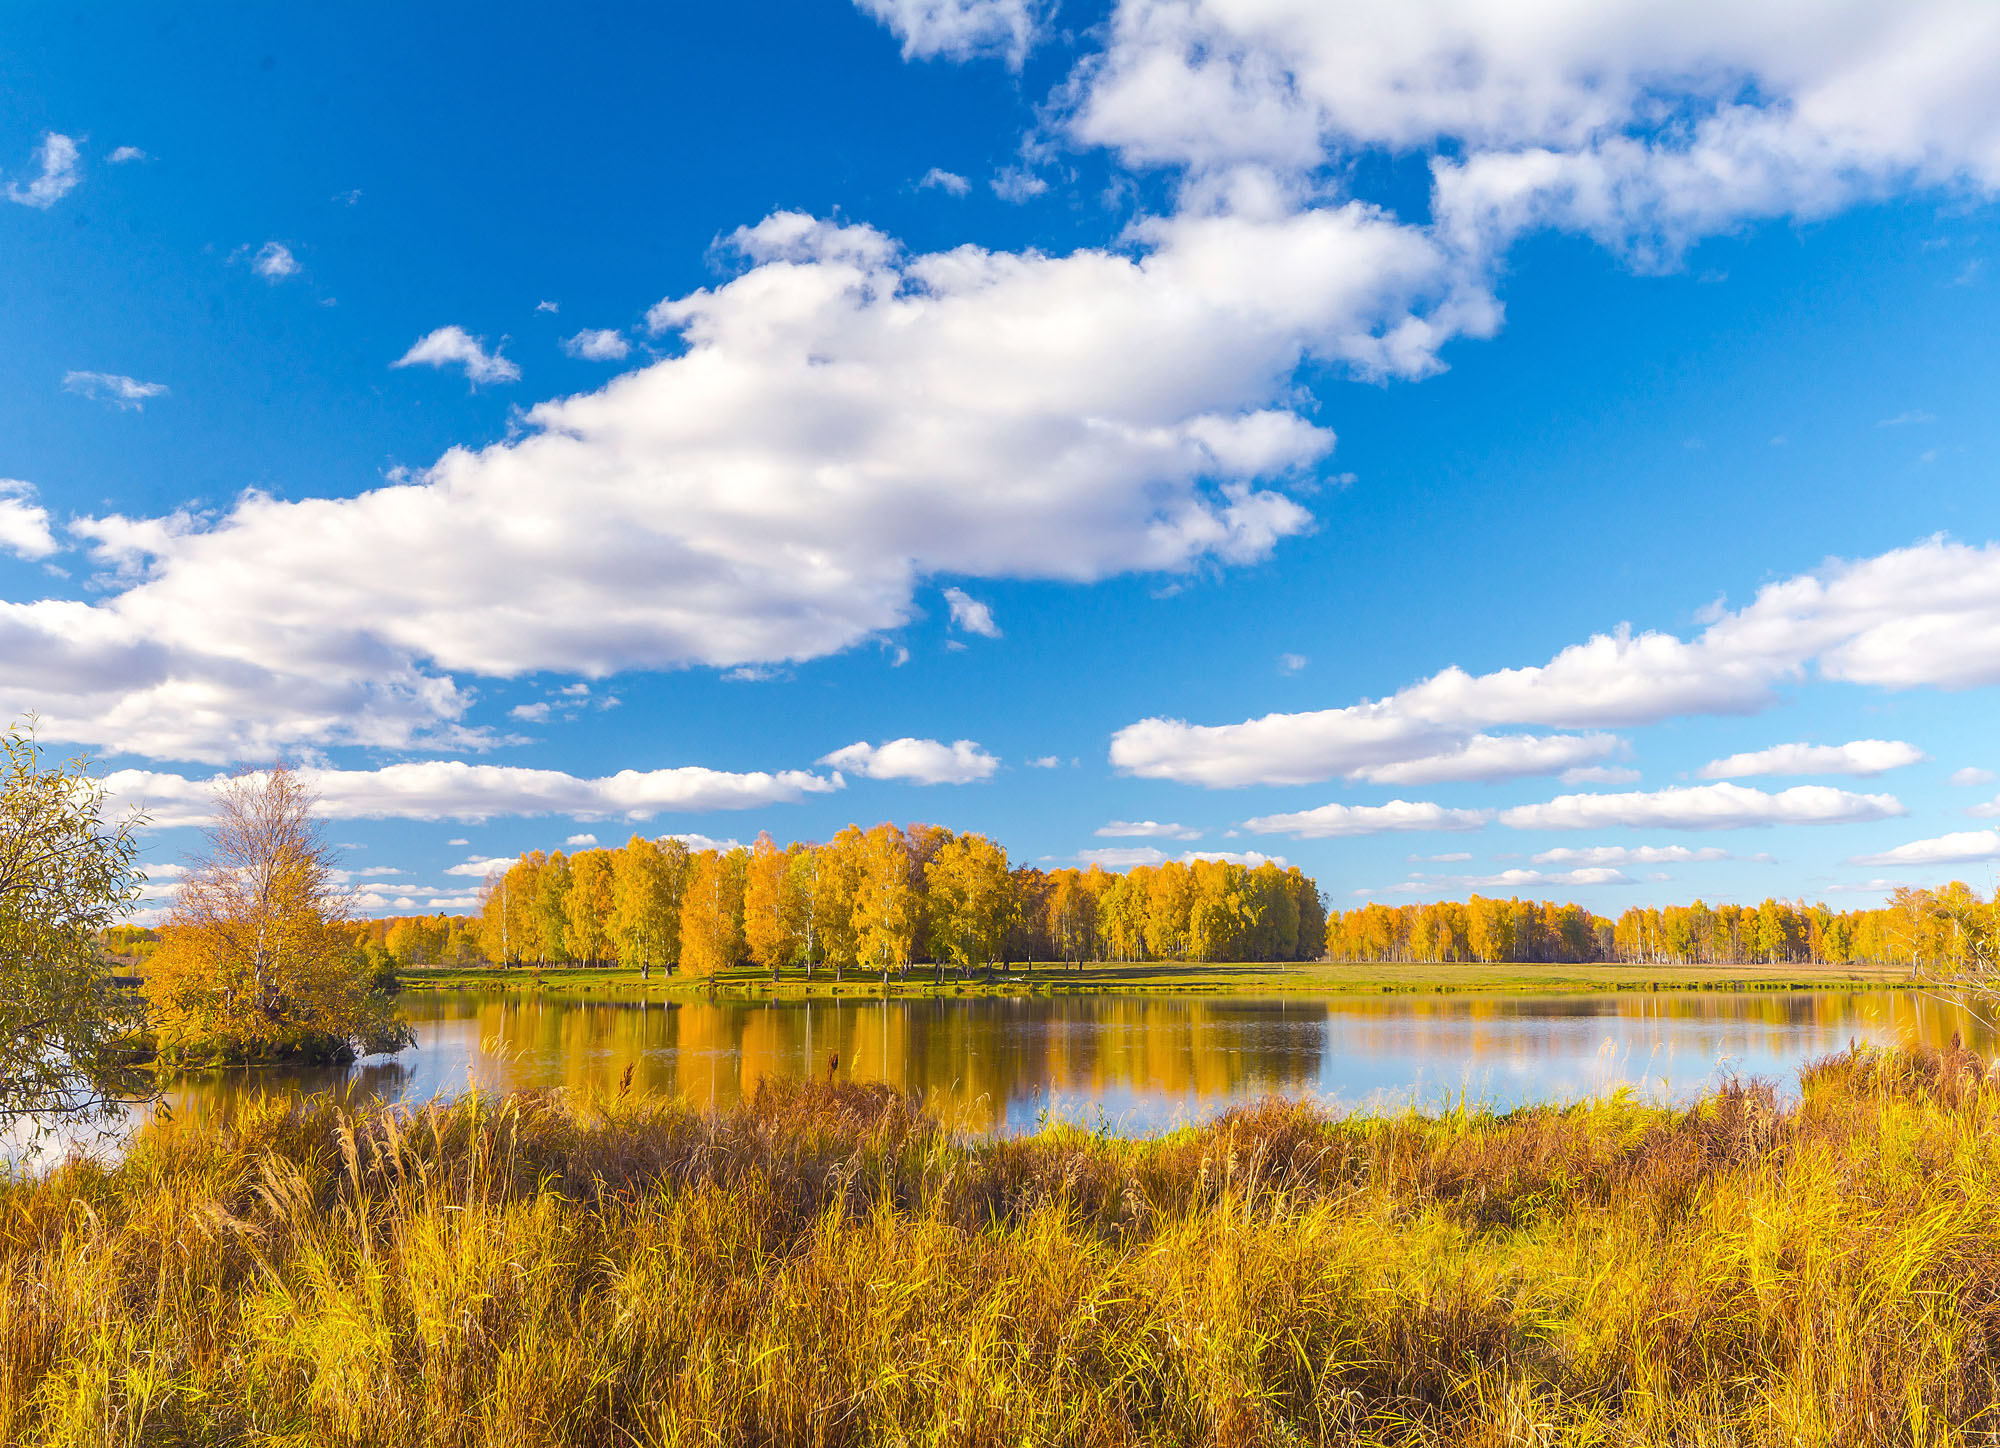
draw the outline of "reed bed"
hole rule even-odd
[[[893,1091],[827,1083],[775,1084],[723,1114],[631,1094],[478,1096],[406,1111],[315,1097],[250,1101],[219,1117],[152,1124],[115,1165],[80,1161],[0,1188],[0,1442],[41,1445],[991,1444],[1932,1445],[1987,1443],[2000,1434],[2000,1085],[1968,1051],[1838,1055],[1806,1070],[1796,1102],[1755,1084],[1732,1085],[1685,1111],[1614,1098],[1561,1107],[1340,1116],[1273,1100],[1152,1140],[1126,1141],[1064,1127],[997,1142],[960,1135]]]

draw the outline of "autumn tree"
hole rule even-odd
[[[776,981],[781,966],[789,962],[796,947],[788,903],[788,860],[784,853],[778,850],[768,832],[760,832],[746,862],[743,906],[745,947],[752,962],[769,970]]]
[[[658,842],[634,835],[614,859],[611,936],[618,960],[625,966],[637,966],[645,979],[654,965],[668,966],[679,958],[680,918],[690,856],[683,841],[671,838]]]
[[[859,855],[852,915],[858,958],[879,966],[885,983],[892,968],[906,969],[911,957],[916,920],[914,892],[910,882],[903,832],[886,822],[866,832]]]
[[[571,958],[587,964],[608,961],[613,955],[612,928],[615,900],[615,868],[610,851],[595,849],[578,853],[570,861],[570,883],[564,903],[565,937]]]
[[[132,1037],[144,1026],[144,1001],[134,992],[120,988],[98,947],[98,935],[128,913],[144,878],[135,867],[134,820],[109,825],[104,818],[104,789],[80,760],[57,766],[44,765],[30,728],[17,727],[0,736],[0,1117],[98,1114],[151,1093],[150,1078],[133,1065]]]
[[[693,856],[680,918],[680,965],[683,973],[711,980],[741,960],[745,950],[742,925],[742,871],[732,857],[716,851],[705,851]]]
[[[354,946],[332,851],[315,816],[316,797],[297,773],[283,766],[226,780],[217,787],[213,825],[205,831],[206,852],[192,862],[176,893],[147,982],[163,1058],[176,1061],[299,1058],[331,1062],[409,1045],[413,1038]]]
[[[929,940],[939,963],[939,980],[946,960],[958,965],[965,979],[975,964],[989,967],[1002,951],[1015,904],[1006,851],[980,835],[968,835],[951,838],[936,848],[923,876],[929,907]]]

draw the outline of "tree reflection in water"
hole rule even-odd
[[[632,1087],[725,1106],[771,1075],[824,1074],[836,1056],[840,1075],[915,1089],[969,1130],[1030,1130],[1045,1112],[1145,1132],[1265,1094],[1317,1095],[1348,1103],[1434,1101],[1461,1091],[1503,1105],[1588,1094],[1620,1083],[1683,1100],[1729,1071],[1790,1083],[1800,1063],[1855,1041],[1944,1043],[1955,1033],[1989,1056],[2000,1046],[1994,1027],[1962,1005],[1919,991],[1684,992],[1574,995],[1413,995],[1253,998],[1111,996],[670,1001],[560,998],[509,993],[445,993],[406,998],[420,1046],[404,1057],[341,1070],[230,1072],[181,1085],[170,1098],[183,1111],[245,1092],[341,1088],[376,1096],[422,1098],[465,1088],[614,1087],[629,1067]]]

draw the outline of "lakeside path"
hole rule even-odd
[[[810,982],[793,970],[774,983],[767,972],[749,969],[726,972],[713,981],[655,972],[643,981],[636,968],[548,967],[409,968],[398,973],[405,988],[417,990],[499,989],[569,993],[636,993],[667,996],[718,993],[740,996],[947,996],[1094,993],[1232,994],[1236,995],[1495,992],[1550,993],[1691,990],[1893,989],[1918,985],[1907,967],[1864,963],[1835,966],[1802,964],[1666,965],[1501,963],[1370,963],[1318,962],[1306,964],[1089,964],[1080,969],[1047,963],[995,972],[993,979],[936,983],[933,967],[914,966],[907,980],[850,970],[837,985],[823,968]]]

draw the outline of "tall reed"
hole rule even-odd
[[[1731,1085],[1684,1112],[1617,1097],[1559,1108],[1340,1116],[1274,1100],[1153,1140],[1123,1141],[1060,1126],[1015,1141],[961,1138],[905,1097],[878,1087],[775,1084],[719,1116],[643,1096],[472,1096],[410,1112],[313,1098],[251,1100],[215,1117],[153,1124],[114,1166],[80,1161],[0,1189],[0,1442],[28,1444],[993,1444],[1940,1445],[1988,1442],[2000,1428],[2000,1087],[1968,1052],[1836,1056],[1807,1070],[1796,1104],[1759,1085]]]

